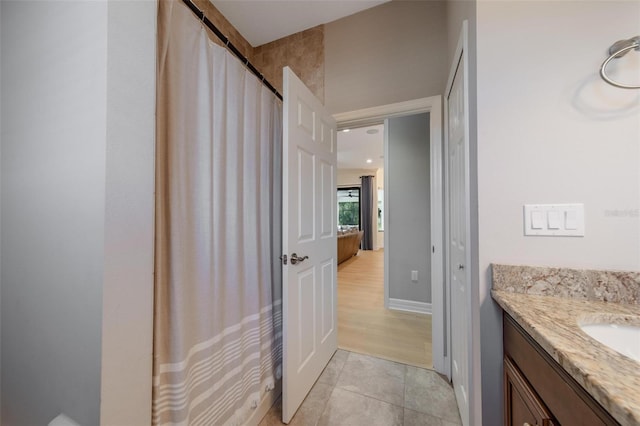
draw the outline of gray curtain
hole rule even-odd
[[[361,197],[360,201],[362,218],[361,219],[362,229],[364,233],[362,241],[362,250],[373,250],[374,232],[373,221],[372,219],[375,206],[373,197],[374,191],[374,182],[373,180],[374,176],[361,176]]]

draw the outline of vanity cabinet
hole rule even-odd
[[[548,410],[532,389],[516,367],[512,363],[507,357],[504,362],[505,420],[505,425],[531,425],[551,426],[554,424]]]
[[[503,318],[504,372],[504,426],[561,426],[579,426],[619,425],[602,406],[601,406],[528,334],[505,312]]]

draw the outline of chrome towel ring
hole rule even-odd
[[[636,36],[626,40],[620,40],[614,43],[609,49],[610,56],[601,64],[600,73],[601,77],[609,84],[619,88],[628,89],[640,89],[640,85],[629,85],[616,82],[611,79],[606,73],[606,67],[611,60],[623,57],[627,53],[632,50],[640,51],[640,36]]]

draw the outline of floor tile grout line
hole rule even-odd
[[[349,349],[341,348],[340,347],[337,349],[347,352],[376,359],[402,365],[409,367],[412,367],[429,371],[438,372],[432,367],[430,368],[428,367],[416,365],[396,360],[385,358],[379,355],[374,355]]]
[[[315,421],[313,426],[317,426],[317,425],[324,414],[327,408],[329,402],[333,393],[337,386],[336,386],[348,359],[351,353],[352,352],[345,351],[347,355],[342,366],[339,371],[337,375],[335,383],[331,385],[331,391],[323,406],[319,416],[317,420]],[[332,357],[336,355],[337,350]]]
[[[347,354],[340,368],[336,377],[335,384],[323,383],[321,384],[330,386],[330,392],[329,396],[324,402],[322,408],[318,417],[312,425],[317,426],[325,413],[336,388],[350,393],[354,395],[358,395],[367,399],[380,402],[393,407],[396,407],[401,410],[401,424],[404,424],[406,409],[417,413],[422,414],[438,419],[441,423],[445,421],[455,423],[457,421],[447,419],[431,412],[427,412],[417,409],[407,407],[407,400],[406,396],[408,379],[411,369],[419,370],[423,370],[429,375],[433,370],[426,369],[419,367],[412,366],[407,364],[386,360],[373,356],[360,354],[346,350],[341,350]],[[368,358],[375,360],[380,360],[403,366],[402,406],[373,396],[367,395],[361,392],[339,387],[338,383],[345,369],[350,358],[353,353]],[[448,382],[441,375],[435,372],[444,382]],[[278,403],[276,401],[270,410]],[[313,387],[320,382],[316,381]],[[450,383],[445,383],[450,387]]]
[[[337,386],[333,389],[337,389],[357,395],[370,399],[390,405],[403,409],[405,408],[405,407],[386,401],[380,399],[375,397],[371,396],[358,392],[343,388]]]

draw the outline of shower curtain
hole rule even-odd
[[[181,1],[159,1],[159,14],[156,201],[156,239],[152,424],[201,425],[239,425],[247,419],[281,374],[281,268],[278,258],[281,251],[281,166],[282,106],[279,100],[230,53],[210,41],[204,27]]]

